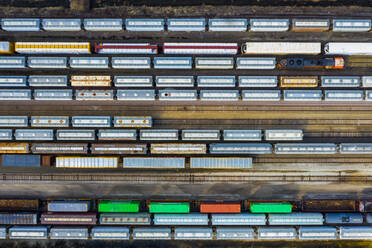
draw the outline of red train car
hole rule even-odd
[[[203,213],[240,213],[241,211],[241,203],[239,202],[220,202],[216,201],[214,202],[209,201],[205,202],[201,202],[200,205],[200,212]]]

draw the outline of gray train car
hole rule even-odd
[[[33,143],[31,147],[31,149],[32,153],[37,154],[87,154],[88,152],[88,144],[86,143]]]
[[[0,87],[27,87],[27,76],[0,76]]]
[[[276,58],[274,57],[251,57],[247,58],[239,57],[236,62],[237,63],[236,68],[239,69],[254,69],[258,70],[267,69],[275,69],[276,67]]]
[[[108,57],[70,57],[69,60],[69,64],[71,68],[80,68],[85,69],[83,68],[92,69],[109,68],[109,61]]]
[[[279,130],[275,130],[271,129],[272,130],[267,129],[266,131],[265,129],[265,140],[271,141],[278,140],[303,140],[303,131],[301,130],[297,130],[293,129],[289,130],[290,129],[282,130],[284,129]]]
[[[10,228],[9,229],[9,239],[47,239],[48,237],[48,228],[45,226],[14,226]]]
[[[152,129],[144,130],[146,129],[141,129],[140,132],[140,140],[178,140],[178,135],[179,137],[178,130],[176,129]]]
[[[91,238],[94,240],[129,240],[130,236],[130,231],[128,227],[112,227],[100,226],[96,226],[91,229]]]
[[[42,25],[43,30],[48,31],[80,31],[81,29],[81,20],[79,19],[56,19],[52,18],[54,19],[43,19],[41,23]]]
[[[31,100],[32,94],[30,89],[0,89],[0,100]]]
[[[165,89],[163,90],[159,90],[158,94],[159,100],[182,101],[196,101],[198,96],[197,90],[179,90],[169,89]]]
[[[278,154],[336,154],[338,149],[337,145],[332,143],[279,143],[275,144],[275,153]]]
[[[30,75],[28,78],[28,82],[29,86],[34,87],[67,87],[68,82],[68,78],[67,75],[50,76],[44,75]]]
[[[277,76],[239,76],[239,87],[277,87],[278,83],[278,79]]]
[[[114,83],[115,87],[152,87],[153,85],[153,81],[152,76],[114,76]]]
[[[71,121],[73,127],[111,127],[111,116],[72,116]]]
[[[291,212],[293,213],[281,214],[268,214],[268,224],[271,225],[323,225],[324,220],[323,215],[322,213],[317,213],[295,212]]]
[[[262,134],[261,130],[223,130],[223,139],[227,141],[261,141],[262,139]]]
[[[69,117],[67,116],[31,116],[31,120],[30,121],[31,127],[68,127],[69,125]]]
[[[28,67],[33,68],[47,68],[62,69],[67,68],[67,58],[65,57],[28,57],[27,59],[27,63]]]
[[[195,226],[196,225],[208,225],[209,221],[209,219],[208,214],[196,213],[189,213],[187,214],[154,214],[154,218],[153,219],[154,225],[165,225],[169,226],[184,225],[188,226],[191,225]]]
[[[220,140],[221,134],[220,135],[220,130],[190,130],[184,129],[181,134],[182,140]]]
[[[372,227],[370,226],[341,226],[339,229],[339,238],[342,240],[371,240],[372,238]]]
[[[151,67],[151,61],[150,57],[112,57],[111,62],[112,68],[117,69],[150,69]]]
[[[253,228],[249,228],[245,227],[246,228],[232,227],[217,227],[216,230],[216,236],[217,240],[254,240],[255,236],[255,232]]]
[[[259,32],[284,32],[289,30],[289,26],[290,24],[289,19],[256,19],[252,18],[254,19],[250,19],[249,28],[250,26],[250,31]]]
[[[142,168],[159,169],[181,169],[185,168],[185,158],[183,157],[124,157],[123,160],[123,168],[137,168],[144,169]]]
[[[240,213],[236,214],[212,214],[211,217],[211,222],[213,226],[262,226],[266,225],[266,216],[267,215],[263,214],[243,213]]]
[[[337,239],[338,235],[337,230],[335,227],[327,226],[316,226],[312,227],[302,226],[298,228],[299,235],[299,239],[302,240],[333,240]]]
[[[108,143],[110,144],[105,143],[102,143],[98,144],[91,144],[91,153],[94,154],[147,154],[147,145],[145,144],[133,144],[113,143]]]
[[[177,18],[171,18],[167,20],[167,30],[170,31],[205,31],[206,27],[206,22],[205,18],[191,18],[187,19]]]
[[[326,101],[363,101],[364,99],[364,91],[362,90],[327,90],[324,92],[325,100]]]
[[[321,87],[359,87],[361,84],[361,80],[359,76],[321,76]]]
[[[200,100],[205,101],[238,101],[240,95],[238,90],[200,90]]]
[[[128,18],[125,20],[125,24],[126,30],[131,31],[164,31],[164,25],[165,23],[163,19],[134,19]]]
[[[12,57],[5,56],[1,56],[0,59],[0,69],[11,69],[26,68],[26,59],[25,57],[17,56],[10,56]]]
[[[323,97],[322,91],[320,90],[284,90],[283,97],[284,97],[284,101],[321,101]]]
[[[333,28],[332,31],[337,32],[367,32],[371,30],[371,19],[334,19],[332,20],[333,24]]]
[[[32,18],[2,18],[1,21],[1,28],[6,31],[40,31],[40,19]]]
[[[64,90],[56,89],[52,90],[48,89],[35,89],[34,92],[34,99],[37,100],[72,100],[73,96],[73,93],[71,89],[62,89]]]
[[[28,117],[26,116],[0,116],[0,127],[27,127],[28,125]]]
[[[206,154],[207,152],[207,148],[206,144],[185,143],[150,143],[151,147],[150,148],[151,154]]]
[[[193,61],[191,57],[154,57],[153,62],[155,70],[156,69],[192,69],[192,67]]]
[[[372,143],[341,143],[339,146],[340,150],[339,150],[341,154],[372,154]]]
[[[54,140],[54,132],[53,130],[45,129],[16,129],[14,135],[16,140],[41,140],[50,141]]]
[[[209,150],[211,154],[271,154],[272,152],[272,145],[267,143],[214,143],[209,145]]]
[[[242,100],[245,101],[280,101],[281,99],[281,94],[280,90],[243,90],[242,93]]]
[[[51,227],[49,235],[50,235],[50,239],[64,239],[62,240],[71,239],[81,239],[86,240],[89,238],[88,229],[89,228],[85,228],[79,227],[80,228],[66,227]]]
[[[137,132],[136,130],[132,130],[126,129],[127,130],[113,129],[99,129],[97,136],[98,136],[98,140],[136,140],[137,138]]]
[[[198,69],[234,69],[234,63],[235,65],[234,58],[226,57],[198,57],[196,58],[195,59],[195,68]]]
[[[195,169],[244,169],[251,168],[252,166],[252,158],[246,157],[213,157],[194,157],[190,158],[190,168]]]
[[[133,230],[132,234],[133,240],[170,240],[172,237],[171,228],[169,227],[141,227],[143,228],[138,227],[134,227]]]
[[[100,18],[98,19],[84,19],[83,24],[85,30],[90,31],[121,31],[123,28],[123,22],[121,18]]]
[[[296,239],[297,236],[297,232],[295,228],[291,227],[258,227],[257,230],[257,236],[258,240],[291,240]]]
[[[155,100],[155,95],[156,97],[155,90],[117,90],[117,100],[127,101],[130,100],[146,100],[151,101]]]
[[[200,87],[217,87],[215,88],[222,87],[235,87],[236,83],[235,76],[198,76],[197,79],[197,86]]]
[[[114,100],[114,94],[113,90],[76,90],[75,93],[75,99],[79,101],[91,100],[108,101]]]
[[[209,29],[209,31],[215,32],[216,31],[240,32],[244,32],[247,31],[248,22],[247,19],[235,19],[229,18],[225,19],[215,18],[211,18],[208,23]]]
[[[192,76],[156,76],[155,83],[156,81],[156,87],[194,87],[194,77]]]
[[[59,140],[84,140],[82,141],[88,140],[90,141],[95,140],[95,130],[73,129],[58,129],[56,133],[56,139]]]
[[[212,228],[208,227],[175,227],[174,230],[174,239],[177,240],[212,240],[213,236],[213,233]]]

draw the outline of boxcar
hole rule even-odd
[[[198,69],[233,69],[234,67],[234,58],[226,57],[199,57],[195,58],[195,68]]]
[[[272,152],[272,145],[267,143],[213,143],[209,145],[209,150],[211,154],[271,154]]]
[[[205,31],[206,26],[206,22],[205,18],[196,18],[186,19],[176,18],[172,18],[167,20],[167,30],[170,31]]]
[[[358,76],[321,76],[321,87],[359,87],[360,85],[360,77]]]
[[[362,90],[326,90],[324,93],[326,102],[327,101],[363,101],[364,97],[364,91]]]
[[[125,101],[132,100],[148,100],[152,101],[155,100],[155,95],[156,97],[155,90],[151,89],[147,90],[117,90],[117,100],[121,100]]]
[[[155,57],[153,60],[154,68],[157,69],[192,69],[192,66],[193,62],[191,57]]]
[[[271,32],[279,32],[288,31],[289,27],[289,19],[250,19],[250,31],[259,32],[266,32],[264,31]]]
[[[95,46],[95,53],[102,54],[158,54],[158,45],[156,44],[144,43],[95,43],[94,48]]]
[[[292,30],[296,32],[296,31],[301,32],[317,32],[328,31],[329,29],[330,23],[328,19],[293,19],[292,22]]]
[[[73,127],[111,127],[111,117],[109,116],[72,116],[71,118],[71,122]]]
[[[239,76],[239,87],[277,87],[278,83],[278,81],[277,76]]]
[[[26,116],[0,116],[0,127],[27,127],[28,125],[28,117]]]
[[[239,69],[275,69],[276,65],[276,58],[274,57],[257,57],[243,58],[239,57],[241,58],[237,58],[237,63],[236,68]]]
[[[67,116],[31,116],[31,120],[30,121],[31,127],[68,127],[69,125],[69,117]]]
[[[140,168],[161,169],[168,169],[172,168],[177,169],[181,169],[185,168],[185,158],[183,157],[124,157],[123,160],[123,168]]]
[[[229,227],[217,227],[216,230],[216,236],[217,240],[253,240],[255,237],[255,233],[253,228],[249,228]]]
[[[200,90],[200,100],[205,101],[238,101],[240,95],[238,90]]]
[[[92,144],[91,147],[91,153],[94,154],[146,154],[147,152],[147,145],[145,144],[125,144],[119,143],[115,144],[109,143],[111,144]]]
[[[321,101],[323,96],[322,91],[320,90],[284,90],[283,97],[284,95],[284,101]]]
[[[150,149],[151,154],[206,154],[207,152],[207,148],[206,144],[196,144],[176,143],[161,143],[155,144],[157,143],[152,143]]]
[[[10,18],[2,18],[1,21],[1,28],[6,31],[40,31],[40,20],[38,19],[30,19],[24,18],[20,19]]]
[[[260,240],[283,240],[296,239],[297,235],[296,229],[292,227],[258,227],[257,230],[257,238]]]
[[[97,221],[95,213],[51,213],[47,212],[49,213],[42,213],[40,219],[41,224],[66,225],[95,225]]]
[[[102,225],[150,225],[151,223],[151,216],[149,213],[145,213],[139,212],[141,213],[120,213],[100,214],[100,218],[99,223]]]
[[[87,154],[88,152],[88,144],[86,143],[33,143],[31,149],[32,153],[37,154]]]
[[[140,140],[178,140],[178,130],[176,129],[151,129],[147,130],[141,129],[140,132]]]
[[[146,239],[153,240],[170,240],[172,236],[171,229],[172,228],[162,227],[150,227],[140,228],[134,227],[133,230],[132,236],[134,240],[148,240]]]
[[[280,90],[243,90],[242,93],[242,100],[245,101],[280,101],[281,99],[281,94]]]
[[[318,85],[318,77],[316,76],[309,76],[305,77],[299,76],[281,76],[280,79],[280,87],[317,87]]]
[[[177,240],[211,240],[213,237],[213,233],[212,228],[208,227],[185,227],[183,228],[179,227],[175,227],[174,230],[174,239]]]
[[[156,81],[156,87],[194,87],[194,77],[192,76],[156,76],[155,83]]]
[[[242,45],[242,50],[241,48],[243,54],[263,54],[272,55],[293,54],[311,54],[315,55],[321,53],[321,42],[247,42]]]
[[[275,145],[275,153],[278,154],[336,154],[338,149],[337,145],[333,143],[282,143],[278,143],[276,144]]]
[[[28,57],[27,61],[28,67],[33,68],[56,68],[60,69],[67,68],[67,58],[65,57]]]
[[[235,157],[237,158],[231,157],[203,157],[201,158],[193,157],[191,158],[190,159],[190,168],[207,169],[240,169],[251,168],[252,166],[252,158],[247,157],[241,158]]]
[[[184,129],[186,130],[182,130],[182,140],[220,140],[220,130],[191,130]]]
[[[114,76],[114,83],[115,87],[152,87],[153,85],[153,81],[152,76]]]
[[[223,139],[229,141],[261,141],[262,139],[262,134],[261,130],[223,130]]]
[[[112,57],[111,61],[112,67],[112,68],[117,69],[150,69],[151,67],[151,61],[150,57]]]
[[[198,76],[197,79],[197,86],[200,87],[217,87],[215,88],[222,87],[235,87],[236,83],[235,76]]]
[[[76,130],[72,129],[58,129],[56,132],[56,139],[59,140],[95,140],[95,130],[91,130],[77,129]]]
[[[109,129],[100,129],[98,132],[97,137],[98,135],[98,140],[136,140],[137,136],[137,131],[135,130],[127,130]]]
[[[0,129],[0,140],[12,140],[13,136],[12,133],[12,129]]]
[[[179,90],[169,89],[165,89],[163,90],[159,90],[158,97],[159,95],[159,100],[181,101],[193,101],[197,100],[198,94],[197,95],[197,90]]]
[[[291,213],[292,211],[292,206],[290,203],[284,202],[250,202],[249,207],[251,212],[254,213]]]
[[[76,100],[113,100],[114,94],[113,90],[76,90],[75,94]]]
[[[323,225],[323,220],[324,222],[323,215],[320,213],[312,213],[296,212],[292,212],[294,213],[278,214],[269,214],[268,217],[268,224],[271,225]]]
[[[0,76],[0,87],[27,87],[27,77],[25,76]]]
[[[53,130],[45,129],[16,129],[14,135],[16,140],[53,140],[54,138],[54,132]]]
[[[6,213],[2,212],[1,214],[0,212],[0,224],[5,225],[36,225],[38,222],[38,218],[36,213]]]
[[[50,76],[38,75],[30,75],[28,78],[28,82],[29,86],[34,87],[67,87],[68,79],[67,75]]]
[[[114,116],[113,123],[115,128],[116,127],[133,128],[133,127],[137,128],[141,128],[152,127],[152,117],[150,116]]]
[[[341,240],[350,239],[354,239],[359,240],[364,239],[368,240],[372,239],[372,227],[370,226],[341,226],[339,230],[339,237]]]
[[[325,223],[328,224],[362,224],[363,222],[363,217],[361,213],[326,213],[325,216]]]
[[[330,240],[337,239],[338,235],[337,230],[335,227],[325,226],[320,226],[310,227],[303,226],[299,227],[299,239],[302,240]]]
[[[20,142],[15,143],[5,142],[7,143],[2,142],[1,144],[0,142],[0,154],[17,153],[29,153],[29,144],[27,143],[18,143]]]
[[[126,30],[131,31],[164,31],[164,20],[162,19],[127,19],[126,18],[125,23]]]
[[[109,61],[108,57],[70,57],[69,62],[71,68],[108,68]]]
[[[98,206],[98,212],[114,212],[131,213],[135,213],[139,212],[140,205],[140,201],[124,201],[112,200],[114,201],[108,200],[100,200]]]
[[[3,69],[8,69],[25,68],[26,66],[26,59],[25,57],[17,56],[9,57],[1,56],[0,59],[0,68]]]
[[[85,30],[90,31],[121,31],[123,28],[123,23],[122,19],[118,18],[112,19],[107,19],[101,18],[103,19],[84,19],[83,23],[84,27]]]
[[[78,157],[74,156],[76,157],[56,157],[56,167],[59,168],[98,168],[102,169],[107,168],[118,168],[119,161],[119,157]]]
[[[80,31],[81,29],[81,20],[79,19],[43,19],[42,22],[42,28],[46,31]]]
[[[6,41],[0,41],[0,54],[12,54],[14,49],[13,44],[13,43]]]
[[[203,213],[240,213],[241,211],[241,206],[240,202],[232,201],[201,201],[200,204],[200,212]]]
[[[11,154],[5,154],[1,156],[1,166],[4,167],[40,167],[41,163],[40,162],[40,155],[23,155],[15,154],[17,155]]]
[[[295,129],[289,130],[267,130],[269,129],[265,130],[265,140],[303,140],[303,131],[301,130],[293,130]]]
[[[128,240],[130,237],[130,231],[128,227],[109,227],[101,226],[97,226],[92,228],[91,233],[91,238],[94,240]]]
[[[366,42],[329,42],[324,45],[324,53],[327,55],[372,55],[372,43]]]
[[[195,213],[169,214],[159,213],[161,214],[154,214],[154,219],[153,217],[154,225],[165,225],[169,226],[178,225],[183,225],[187,226],[192,225],[208,225],[209,221],[208,214]]]
[[[42,89],[35,89],[34,92],[34,99],[37,100],[72,100],[73,94],[71,89],[62,90],[56,89],[52,90]]]
[[[208,23],[209,29],[209,31],[226,31],[243,32],[247,31],[247,27],[248,23],[247,19],[225,19],[211,18]]]
[[[163,50],[164,54],[180,54],[203,55],[212,55],[210,54],[217,55],[234,55],[238,53],[239,48],[237,43],[181,43],[176,42],[172,43],[163,43]]]
[[[265,214],[258,214],[244,213],[240,213],[238,214],[211,214],[211,224],[214,226],[237,226],[235,225],[242,226],[253,226],[266,225],[266,218]]]
[[[48,237],[48,228],[45,226],[14,226],[10,228],[9,229],[9,239],[47,239]],[[2,236],[2,232],[0,232],[1,233],[0,235]],[[5,235],[6,237],[6,233],[5,231]]]
[[[15,42],[15,52],[25,54],[91,54],[90,47],[90,42]]]
[[[371,28],[371,20],[369,19],[333,19],[333,27],[332,31],[337,32],[368,32]]]
[[[355,212],[357,211],[356,202],[353,200],[334,200],[329,199],[325,200],[303,200],[302,203],[302,211],[319,212]]]
[[[50,239],[64,239],[62,240],[69,239],[81,239],[85,240],[88,239],[89,235],[88,232],[88,228],[84,228],[78,227],[80,228],[64,227],[52,227],[50,230]]]

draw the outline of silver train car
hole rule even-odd
[[[34,92],[34,99],[37,100],[72,100],[73,96],[72,90],[68,89],[62,89],[64,90],[56,89],[52,90],[42,89],[35,89]]]
[[[205,101],[238,101],[240,95],[238,90],[200,90],[200,100]]]
[[[209,150],[211,154],[271,154],[272,152],[272,145],[267,143],[214,143],[209,145]]]
[[[110,19],[103,18],[99,19],[84,19],[83,24],[85,30],[90,31],[121,31],[123,28],[123,23],[122,19],[118,18],[112,18]]]
[[[259,32],[284,32],[289,30],[289,26],[290,24],[289,19],[250,19],[250,23],[249,28],[250,26],[250,31]]]
[[[117,69],[150,69],[151,67],[151,61],[150,57],[112,57],[111,62],[112,68]]]
[[[27,87],[27,77],[25,76],[0,76],[0,87]]]
[[[209,29],[209,31],[215,32],[216,31],[226,31],[243,32],[247,31],[248,22],[247,19],[233,19],[227,18],[229,19],[210,18],[208,23]]]
[[[115,87],[152,87],[153,85],[153,81],[152,76],[114,76],[114,83]]]
[[[42,75],[30,75],[28,78],[28,82],[29,86],[34,87],[67,87],[68,82],[68,78],[67,75],[50,76]]]
[[[98,135],[98,140],[136,140],[137,138],[137,134],[136,130],[129,130],[107,129],[100,129],[98,132],[97,137]]]
[[[50,141],[54,140],[54,132],[53,130],[43,129],[16,129],[14,135],[15,139],[18,140],[41,140]]]
[[[243,58],[239,57],[241,58],[237,58],[236,64],[236,69],[275,69],[276,67],[276,58],[274,57],[257,57]]]
[[[278,143],[276,144],[275,145],[275,153],[278,154],[336,154],[338,150],[338,146],[336,144],[330,143]]]
[[[27,89],[0,89],[0,100],[31,100],[32,96],[31,90]]]
[[[27,63],[28,67],[33,68],[55,68],[62,69],[67,68],[67,58],[65,57],[28,57],[27,59]]]
[[[72,116],[71,122],[73,127],[111,127],[111,117],[109,116]]]
[[[278,83],[278,81],[277,76],[239,76],[239,87],[277,87]]]
[[[41,23],[42,25],[43,30],[48,31],[80,31],[81,29],[81,20],[79,19],[43,19]]]
[[[193,61],[191,57],[155,57],[153,60],[154,68],[157,69],[192,69]]]
[[[280,101],[281,99],[281,94],[280,90],[243,90],[242,93],[242,100],[245,101]]]
[[[159,90],[158,94],[159,100],[163,100],[180,101],[193,101],[197,100],[198,95],[197,90],[179,90],[169,89],[165,89],[163,90]]]
[[[323,94],[321,90],[284,90],[283,97],[284,97],[284,101],[321,101],[323,97]]]
[[[56,139],[59,140],[83,140],[83,141],[87,140],[91,141],[95,140],[95,130],[75,129],[58,129],[56,133]]]
[[[235,76],[198,76],[197,79],[197,86],[200,87],[217,87],[215,88],[222,87],[235,87],[236,83]]]
[[[155,90],[117,90],[117,100],[121,100],[125,101],[132,100],[155,100],[156,94],[155,95]]]
[[[262,139],[262,134],[261,130],[223,130],[223,139],[227,141],[261,141]]]
[[[155,81],[156,83],[156,87],[194,87],[194,77],[192,76],[156,76]]]
[[[126,30],[131,31],[164,31],[164,25],[165,23],[163,19],[131,19],[129,18],[125,20],[125,26]]]
[[[202,32],[200,31],[205,31],[206,27],[206,22],[205,18],[192,18],[188,19],[176,18],[171,18],[167,20],[167,30],[170,31],[197,31]]]
[[[198,69],[233,69],[234,67],[235,61],[234,63],[234,58],[224,57],[199,57],[195,58],[195,68]]]
[[[179,137],[178,130],[176,129],[153,129],[145,130],[147,129],[142,129],[141,128],[139,138],[140,136],[140,140],[178,140],[178,135]]]
[[[220,140],[221,134],[220,135],[220,130],[191,130],[183,129],[181,134],[182,140]]]

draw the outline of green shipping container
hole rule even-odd
[[[140,202],[138,201],[106,201],[104,200],[99,202],[98,209],[99,212],[116,212],[131,213],[135,213],[139,212],[139,206]]]
[[[289,203],[250,203],[250,211],[253,213],[291,213],[292,211],[292,205]]]
[[[149,206],[149,212],[152,213],[188,213],[190,212],[190,208],[189,203],[185,202],[177,203],[179,202],[151,202]]]

